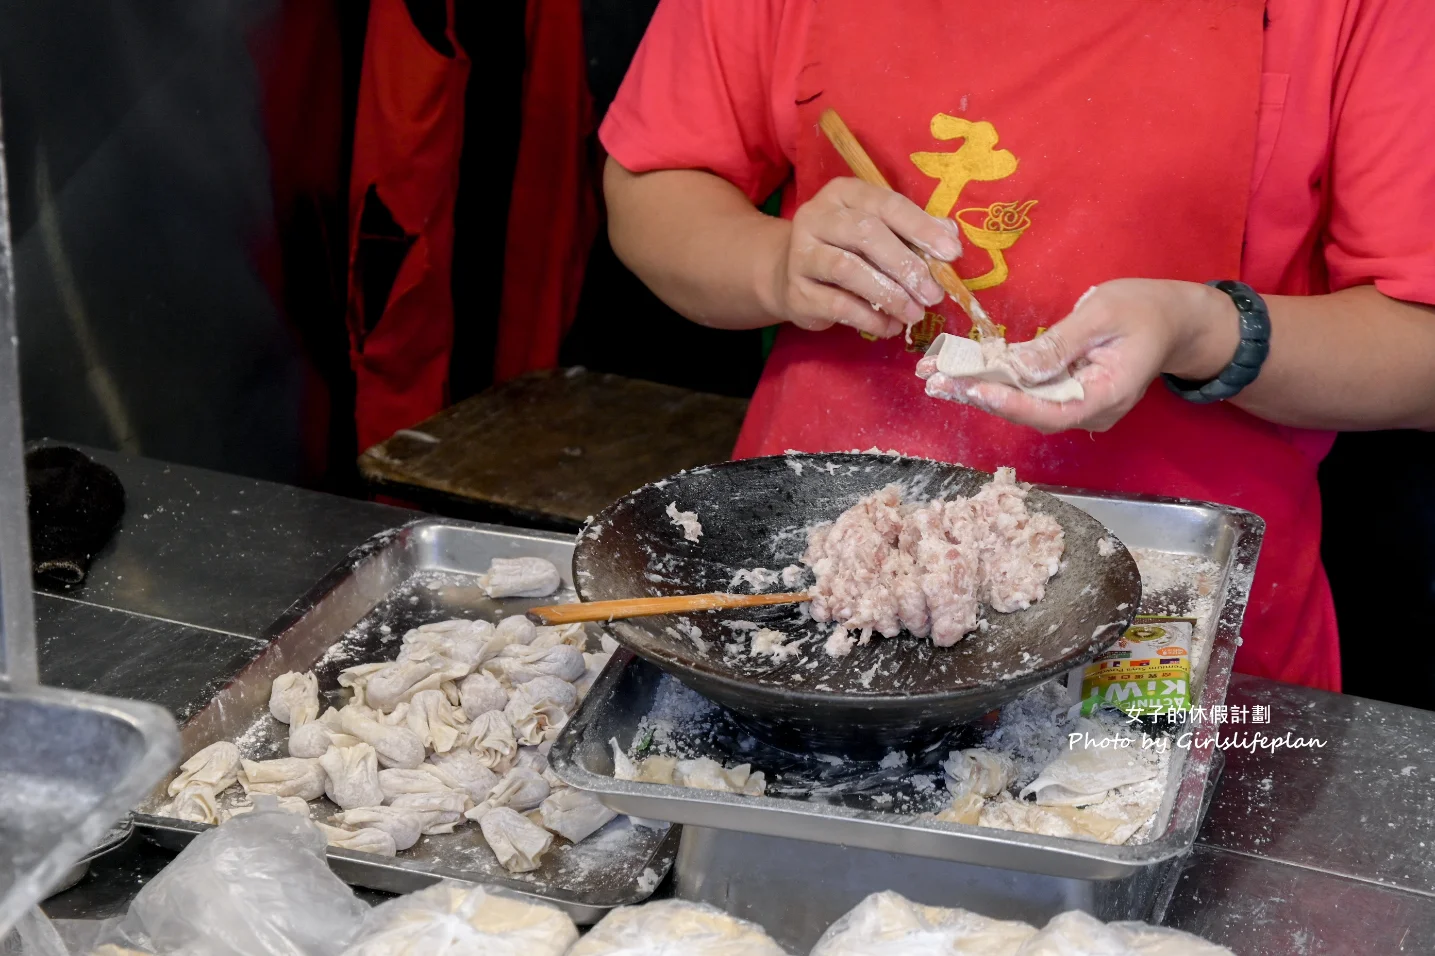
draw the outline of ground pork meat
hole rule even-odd
[[[1064,547],[1063,531],[1053,517],[1026,511],[1026,489],[1017,483],[1012,469],[1000,469],[993,480],[972,497],[907,504],[898,485],[890,485],[864,498],[833,521],[810,529],[804,561],[816,576],[811,605],[812,618],[820,622],[837,622],[847,631],[859,631],[862,644],[875,632],[893,638],[903,630],[945,647],[954,644],[976,627],[981,603],[1003,612],[1022,609],[1042,598],[1047,580],[1056,572]],[[828,642],[828,653],[846,654],[854,642],[844,633],[841,640]]]

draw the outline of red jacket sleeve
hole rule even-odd
[[[737,185],[754,203],[764,200],[787,176],[791,166],[781,150],[772,115],[773,67],[785,0],[661,0],[637,53],[600,130],[600,140],[610,156],[630,172],[645,172],[663,169],[698,169],[710,171]]]
[[[1371,283],[1389,297],[1435,305],[1435,118],[1435,4],[1428,0],[1367,0],[1348,9],[1354,17],[1349,41],[1337,72],[1333,103],[1335,128],[1329,173],[1330,208],[1325,253],[1332,290]]]

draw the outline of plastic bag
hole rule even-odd
[[[330,869],[325,859],[326,839],[307,819],[279,810],[275,802],[260,796],[255,810],[199,835],[135,897],[126,916],[108,927],[97,942],[153,953],[183,953],[187,956],[338,956],[356,935],[369,909]]]
[[[1098,952],[1112,956],[1233,956],[1230,950],[1187,933],[1137,922],[1120,922],[1105,924],[1084,912],[1070,911],[1053,918],[1017,952],[1017,956],[1065,956],[1072,953]]]
[[[10,933],[0,938],[0,956],[70,956],[69,950],[57,930],[37,905],[19,919]]]
[[[570,951],[569,956],[786,956],[786,952],[756,924],[739,919],[708,905],[675,900],[663,900],[637,906],[616,908],[606,916]]]
[[[447,881],[384,903],[370,911],[358,939],[343,956],[563,956],[579,935],[571,919],[558,908],[527,900],[492,887],[469,886]]]
[[[978,956],[1015,956],[1024,942],[1037,933],[1034,928],[1022,922],[996,920],[963,910],[916,904],[897,893],[888,891],[870,895],[830,927],[812,950],[810,956],[950,956],[953,952]]]
[[[1070,956],[1099,953],[1103,956],[1233,956],[1230,951],[1187,933],[1137,922],[1105,923],[1081,911],[1070,911],[1052,918],[1040,931],[1023,922],[995,920],[963,909],[918,905],[892,891],[872,894],[832,925],[812,950],[809,956],[950,956],[956,952],[972,956]]]

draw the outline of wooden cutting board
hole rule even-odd
[[[747,406],[746,401],[606,374],[571,369],[532,373],[473,396],[363,452],[357,464],[372,488],[452,516],[569,530],[629,491],[683,469],[729,459]]]

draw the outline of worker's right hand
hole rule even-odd
[[[933,257],[949,262],[962,254],[955,221],[932,217],[902,194],[867,184],[853,177],[832,180],[796,211],[785,256],[779,256],[772,275],[772,309],[777,316],[804,329],[821,330],[840,323],[883,338],[894,336],[923,318],[926,308],[940,303],[944,295],[922,258],[905,245],[909,242]]]

